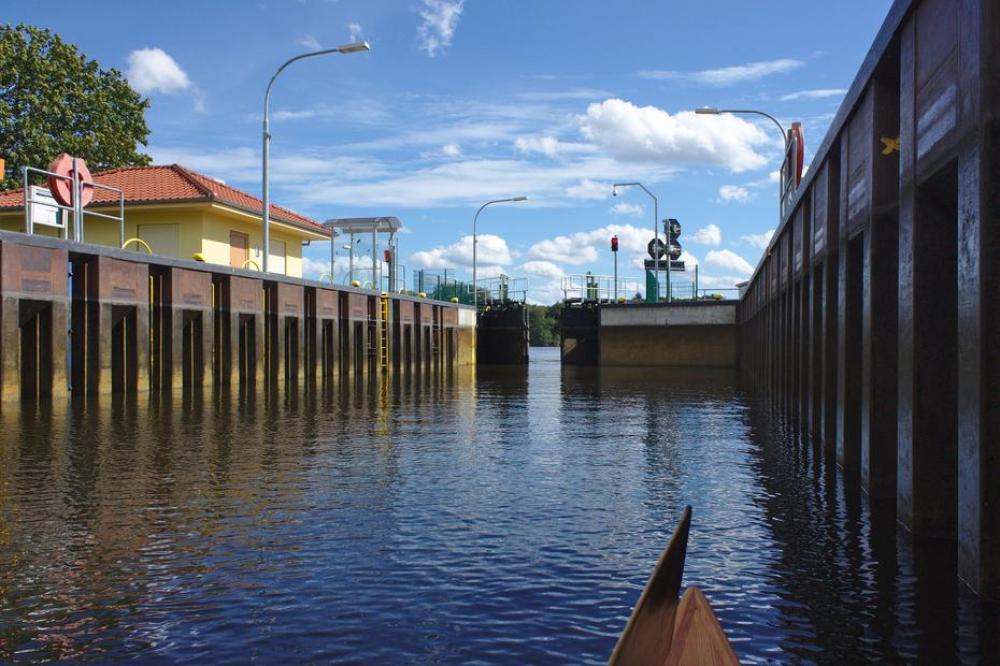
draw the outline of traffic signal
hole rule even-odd
[[[667,233],[670,243],[675,243],[678,239],[681,232],[681,226],[678,220],[674,218],[670,218],[666,221]]]
[[[611,236],[611,252],[618,252],[619,248],[619,240],[617,236]]]
[[[387,263],[392,263],[392,251],[389,249],[385,249],[384,252],[384,262]]]

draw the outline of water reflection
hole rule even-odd
[[[844,482],[827,455],[772,418],[767,407],[750,402],[732,372],[562,368],[554,351],[533,351],[531,367],[407,375],[381,386],[335,387],[257,395],[160,396],[153,399],[2,407],[0,425],[0,661],[144,659],[246,662],[250,658],[272,661],[604,662],[684,503],[696,506],[685,582],[704,587],[742,659],[749,661],[997,661],[998,612],[956,584],[953,543],[911,541],[896,525],[892,506],[870,505],[853,482]]]

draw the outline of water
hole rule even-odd
[[[296,394],[279,400],[218,398],[151,406],[146,402],[4,407],[0,427],[0,661],[137,659],[146,662],[348,661],[374,663],[597,663],[605,661],[685,503],[695,506],[684,584],[703,587],[741,659],[748,662],[997,661],[1000,614],[955,582],[954,543],[911,543],[885,507],[873,507],[816,452],[767,419],[767,411],[750,403],[732,374],[560,368],[556,350],[533,350],[529,369],[482,368],[436,382],[424,376],[391,388],[334,396]]]

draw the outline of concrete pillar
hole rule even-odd
[[[958,486],[958,573],[979,594],[1000,600],[1000,304],[997,299],[1000,292],[1000,89],[995,80],[1000,68],[1000,4],[986,0],[963,3],[961,33],[963,37],[961,87],[970,104],[969,112],[974,124],[959,148],[958,181],[958,440],[959,465]]]
[[[273,357],[270,362],[270,370],[273,374],[271,380],[282,385],[295,385],[304,380],[305,318],[305,294],[302,285],[282,282],[272,283],[274,302],[270,304],[272,327],[271,338],[273,346]]]
[[[38,247],[5,241],[0,246],[0,364],[0,379],[3,401],[25,397],[45,397],[64,393],[68,383],[66,332],[68,328],[68,292],[67,288],[68,256],[64,249]]]
[[[949,0],[929,0],[918,7],[901,30],[899,267],[898,426],[897,511],[900,522],[917,534],[954,538],[956,526],[957,482],[956,347],[957,343],[956,298],[957,210],[955,172],[945,161],[951,153],[959,95],[937,83],[957,80],[957,58],[948,62],[957,40],[957,4]],[[926,111],[934,106],[934,124],[928,125]],[[917,41],[918,24],[922,39]]]
[[[864,297],[862,318],[861,425],[860,439],[862,485],[872,497],[894,497],[896,492],[897,359],[898,231],[895,214],[876,217],[872,221],[870,231],[865,235],[862,286]]]
[[[73,391],[82,394],[126,393],[145,392],[149,387],[149,269],[147,264],[117,259],[102,255],[83,255],[74,259],[73,280]]]
[[[822,303],[822,360],[821,437],[825,451],[832,453],[836,451],[837,433],[838,376],[837,363],[839,345],[838,328],[839,295],[840,283],[839,275],[840,265],[838,253],[828,251],[823,270]]]
[[[216,353],[219,358],[217,365],[223,385],[237,387],[244,386],[253,390],[264,381],[263,345],[264,333],[263,282],[258,279],[232,275],[217,275],[215,279],[217,296],[218,324],[216,331],[220,338],[215,344]]]
[[[339,340],[340,328],[338,316],[338,292],[329,289],[317,288],[314,292],[313,322],[307,326],[314,337],[314,350],[315,358],[307,361],[306,371],[313,377],[319,376],[321,382],[329,384],[340,372],[340,347]]]
[[[153,356],[150,360],[151,376],[151,388],[166,390],[178,387],[188,388],[207,385],[211,379],[211,373],[205,368],[213,365],[213,346],[214,314],[212,308],[212,275],[208,272],[194,271],[176,267],[152,268],[154,290],[152,302],[154,330],[150,331]]]
[[[871,136],[867,146],[866,179],[872,184],[863,257],[863,285],[861,400],[861,471],[863,488],[873,497],[892,498],[896,494],[897,388],[898,211],[899,183],[899,152],[883,153],[881,138],[899,136],[899,59],[891,51],[875,72],[863,110],[870,115]]]
[[[839,254],[837,329],[837,412],[836,441],[837,461],[847,475],[852,476],[860,472],[861,339],[863,246],[866,240],[866,234],[861,234],[850,241],[842,234]]]
[[[414,350],[414,303],[409,300],[400,300],[398,303],[399,310],[400,332],[399,361],[401,369],[406,372],[412,372],[415,357]]]

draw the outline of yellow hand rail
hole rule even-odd
[[[122,245],[122,249],[126,249],[129,245],[134,243],[137,245],[144,247],[149,255],[152,255],[153,253],[150,246],[147,242],[140,238],[136,237],[126,240]]]
[[[245,268],[249,265],[252,264],[255,269],[259,272],[261,269],[259,265],[255,261],[251,259],[247,259],[242,263],[240,267],[241,269]]]

